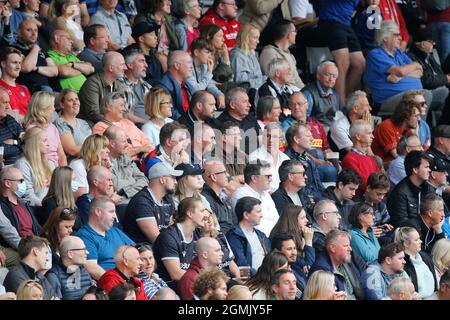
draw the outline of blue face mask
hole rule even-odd
[[[14,192],[16,193],[15,194],[20,198],[21,198],[25,195],[26,191],[26,185],[25,181],[22,182],[18,184],[18,190]]]
[[[77,191],[79,188],[78,182],[76,181],[72,181],[71,184],[71,188],[72,192],[77,192]]]

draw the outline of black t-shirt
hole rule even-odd
[[[156,203],[149,191],[148,187],[146,187],[133,196],[127,207],[123,223],[124,231],[131,239],[137,243],[142,243],[151,241],[144,235],[137,223],[139,221],[152,219],[156,221],[159,230],[162,231],[168,227],[172,216],[175,211],[175,207],[171,195],[166,195],[162,200],[162,205]]]
[[[189,242],[186,241],[180,229],[182,225],[178,224],[173,224],[161,232],[154,243],[153,248],[154,256],[158,267],[156,272],[164,281],[172,281],[169,274],[163,263],[164,260],[177,259],[180,263],[180,267],[184,270],[188,269],[191,261],[196,256],[195,247],[196,241],[202,237],[201,229],[195,229],[192,240]]]
[[[32,71],[27,73],[20,72],[17,83],[26,86],[29,90],[32,95],[35,91],[40,91],[40,86],[49,86],[48,77],[38,73],[37,71]],[[37,61],[36,66],[40,67],[41,66],[47,66],[47,61],[45,60],[49,57],[45,51],[41,48],[39,52]],[[25,56],[27,56],[31,50],[20,43],[18,43],[13,46],[16,48]]]

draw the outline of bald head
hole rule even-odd
[[[104,68],[108,66],[117,64],[122,59],[124,59],[122,55],[120,53],[113,51],[108,51],[103,55],[102,64]]]
[[[95,181],[104,180],[110,177],[111,173],[108,169],[102,166],[98,165],[97,165],[90,168],[87,174],[87,179],[89,186],[93,186]]]
[[[0,179],[3,184],[4,179],[5,180],[10,179],[21,179],[23,178],[22,174],[19,169],[18,169],[14,167],[4,167],[0,172]]]
[[[187,80],[192,74],[193,65],[191,57],[188,53],[184,51],[177,50],[173,51],[169,54],[168,61],[168,69],[173,77],[180,81]]]
[[[209,237],[201,237],[196,243],[195,248],[200,263],[204,268],[211,267],[217,267],[222,261],[223,253],[219,242],[215,238]]]
[[[19,25],[18,34],[18,38],[22,43],[26,45],[30,45],[36,43],[38,36],[38,26],[35,20],[33,19],[26,19]]]
[[[59,249],[61,255],[66,255],[67,252],[74,249],[79,249],[84,247],[84,243],[82,239],[78,237],[74,236],[67,236],[62,239]]]
[[[126,135],[125,131],[121,128],[113,125],[113,126],[108,127],[105,131],[104,134],[108,139],[110,142],[113,141],[114,141],[120,138],[124,135],[126,136]]]
[[[214,245],[218,243],[216,239],[208,237],[202,237],[196,242],[195,249],[197,253],[197,254],[201,254],[202,252],[206,252],[210,250],[214,247]]]

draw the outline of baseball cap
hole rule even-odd
[[[179,170],[175,170],[164,162],[158,162],[151,167],[148,173],[148,179],[154,179],[159,177],[168,176],[173,176],[177,177],[182,175],[183,171]]]
[[[160,29],[160,26],[155,23],[150,24],[146,22],[140,22],[133,27],[132,32],[132,36],[137,42],[137,38],[142,35],[148,33],[152,33],[150,32],[156,31]]]
[[[413,34],[413,40],[416,42],[418,42],[430,40],[434,40],[434,36],[430,29],[426,28],[420,28],[416,30],[415,30]]]
[[[199,169],[193,165],[191,164],[189,164],[183,163],[178,165],[174,168],[177,170],[182,170],[183,174],[179,176],[177,176],[177,180],[179,180],[185,176],[187,176],[192,175],[192,176],[196,175],[200,175],[204,173],[206,171],[203,169]]]
[[[441,137],[450,138],[450,125],[440,125],[436,127],[433,133],[434,133],[434,137]]]
[[[434,158],[431,163],[430,166],[431,171],[441,172],[445,172],[448,171],[449,167],[442,158]]]

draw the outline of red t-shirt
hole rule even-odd
[[[17,83],[15,87],[11,86],[2,80],[0,78],[0,86],[6,88],[10,97],[10,102],[11,108],[19,110],[20,115],[25,115],[27,110],[28,104],[31,98],[29,90],[23,86]]]
[[[399,140],[402,136],[403,132],[403,128],[400,126],[395,126],[395,125],[390,118],[385,120],[375,128],[374,133],[374,139],[371,146],[373,153],[379,156],[386,162],[393,160],[395,158],[388,152],[391,150],[396,148]]]
[[[16,205],[12,203],[11,204],[14,210],[17,215],[19,223],[19,228],[18,232],[20,237],[22,238],[26,236],[31,236],[33,235],[32,226],[32,220],[29,212],[19,203]]]
[[[230,50],[235,46],[237,35],[240,28],[240,23],[236,19],[226,20],[219,16],[217,14],[211,7],[206,13],[202,19],[199,24],[200,31],[205,25],[211,24],[215,24],[221,27],[224,33],[224,40],[227,47]]]

